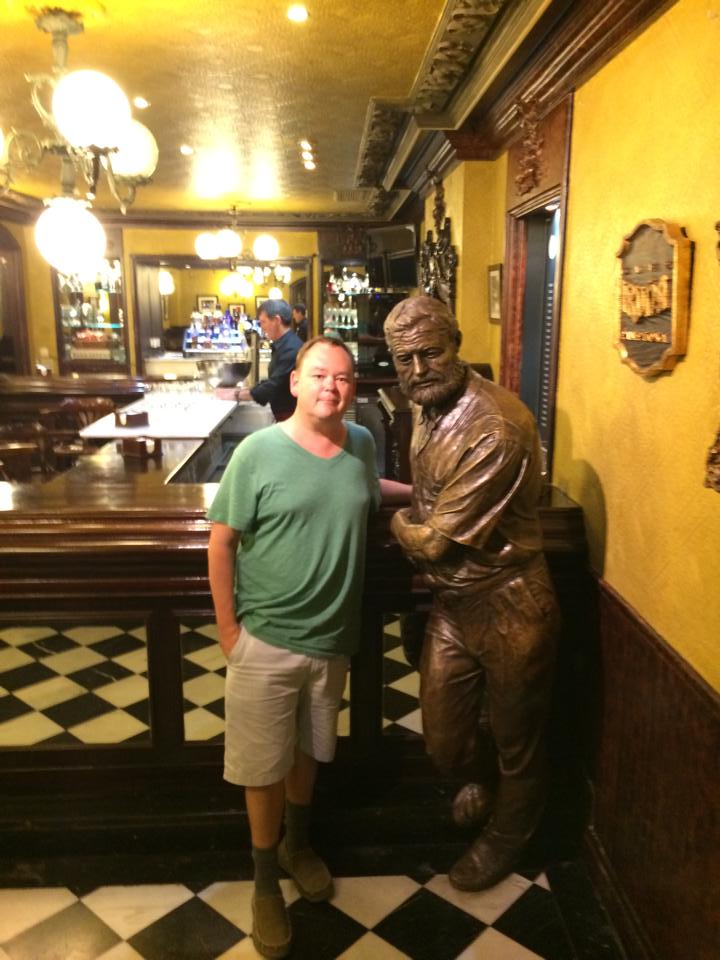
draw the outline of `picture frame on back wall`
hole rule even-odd
[[[228,304],[227,308],[233,317],[240,315],[246,315],[246,308],[244,303],[233,302]]]
[[[500,323],[502,319],[502,264],[496,264],[488,266],[488,315],[490,321]]]
[[[199,312],[212,311],[218,309],[218,297],[210,295],[197,295],[197,308]]]

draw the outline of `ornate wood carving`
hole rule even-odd
[[[433,210],[433,216],[435,228],[435,238],[432,230],[428,230],[426,238],[421,245],[420,257],[421,277],[421,286],[425,293],[442,301],[454,311],[456,288],[456,272],[458,261],[458,255],[451,241],[451,220],[446,214],[444,187],[441,179],[433,174],[432,179],[435,186],[435,202]]]
[[[514,179],[518,196],[524,196],[539,186],[543,162],[543,154],[545,141],[540,129],[540,121],[537,102],[532,101],[528,103],[518,102],[516,107],[519,118],[519,123],[522,134],[520,154],[518,162],[520,168]]]
[[[707,460],[707,469],[705,482],[705,486],[711,488],[720,494],[720,429],[719,429],[714,443],[709,450]]]
[[[365,127],[361,143],[355,182],[357,187],[374,187],[380,184],[387,164],[391,156],[397,136],[407,117],[407,113],[400,105],[378,100],[373,98],[370,103],[366,117]]]
[[[363,227],[350,225],[340,229],[322,229],[318,231],[318,245],[320,258],[326,260],[365,259],[367,245],[366,232]]]
[[[435,36],[435,41],[419,73],[412,97],[415,112],[438,112],[444,109],[451,97],[465,78],[468,68],[481,47],[498,15],[507,4],[509,0],[452,0],[448,3],[443,20]]]

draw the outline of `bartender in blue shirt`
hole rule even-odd
[[[290,417],[295,408],[296,402],[289,389],[290,372],[294,369],[298,351],[302,347],[302,342],[292,329],[292,311],[290,306],[285,300],[269,299],[262,303],[258,311],[258,319],[264,336],[271,341],[271,358],[268,369],[268,377],[249,389],[235,387],[216,390],[217,395],[225,399],[252,400],[262,405],[270,404],[275,420],[279,422]]]

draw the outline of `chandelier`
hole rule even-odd
[[[334,271],[329,278],[327,285],[327,289],[329,293],[337,295],[338,300],[342,302],[346,296],[351,296],[370,293],[370,288],[369,277],[366,275],[361,277],[355,272],[349,273],[347,267],[343,265],[342,270],[338,275]]]
[[[33,133],[10,128],[5,136],[0,129],[0,194],[10,190],[18,170],[34,170],[48,155],[60,158],[61,196],[44,200],[46,208],[36,223],[36,241],[41,253],[50,264],[64,274],[86,272],[105,255],[105,236],[103,228],[90,209],[95,197],[101,174],[105,175],[110,192],[124,215],[135,198],[137,188],[149,182],[157,164],[158,148],[151,131],[132,117],[128,98],[114,80],[94,70],[67,70],[68,37],[84,30],[80,14],[46,7],[35,20],[37,28],[51,35],[53,57],[52,74],[25,75],[31,86],[31,101],[49,134],[44,138]],[[84,196],[79,194],[76,185],[78,178],[85,182]]]

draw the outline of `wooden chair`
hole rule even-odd
[[[39,459],[40,449],[38,444],[29,442],[0,442],[0,479],[5,481],[27,483],[33,480],[33,465]]]
[[[40,409],[40,420],[45,432],[46,440],[46,460],[50,469],[59,471],[70,468],[81,455],[93,453],[97,446],[91,443],[86,443],[79,432],[88,425],[113,411],[115,406],[112,401],[105,398],[92,397],[90,398],[66,398],[56,407]]]

